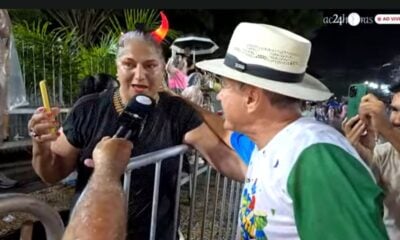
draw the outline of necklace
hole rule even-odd
[[[125,104],[122,103],[122,99],[120,95],[119,88],[116,88],[113,95],[113,104],[116,111],[119,115],[122,113],[125,107]],[[155,102],[158,103],[159,99],[159,95],[157,94],[155,97]]]
[[[113,99],[113,104],[115,109],[118,114],[121,114],[123,110],[125,107],[125,106],[122,102],[121,96],[120,95],[119,90],[117,87],[115,91],[114,90]]]

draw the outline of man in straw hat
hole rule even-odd
[[[224,111],[225,118],[224,127],[229,130],[236,130],[249,136],[256,145],[251,157],[243,191],[240,209],[238,235],[238,239],[304,239],[309,240],[338,239],[388,239],[382,219],[382,190],[377,186],[372,174],[355,150],[339,132],[327,125],[308,118],[301,118],[300,100],[320,101],[328,99],[332,94],[323,84],[313,77],[305,73],[311,49],[310,41],[289,31],[270,25],[250,23],[240,23],[233,32],[225,58],[198,62],[197,67],[222,76],[222,89],[218,95]]]

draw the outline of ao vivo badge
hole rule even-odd
[[[39,82],[40,89],[42,98],[43,106],[44,107],[46,112],[49,113],[51,112],[51,109],[48,94],[46,84],[46,80],[43,80]],[[56,129],[55,128],[51,128],[51,133],[55,133]]]

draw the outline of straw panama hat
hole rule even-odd
[[[202,61],[196,64],[198,68],[238,81],[277,93],[299,99],[314,101],[322,101],[327,99],[333,95],[327,87],[318,80],[310,75],[305,73],[311,50],[311,42],[303,37],[284,29],[270,25],[243,22],[238,25],[234,31],[229,44],[227,52],[224,59],[215,59]]]

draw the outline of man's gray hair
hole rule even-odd
[[[271,105],[284,108],[289,106],[298,105],[300,108],[301,104],[301,101],[302,100],[287,96],[277,93],[266,90],[263,90],[264,94],[268,97],[271,103]]]

